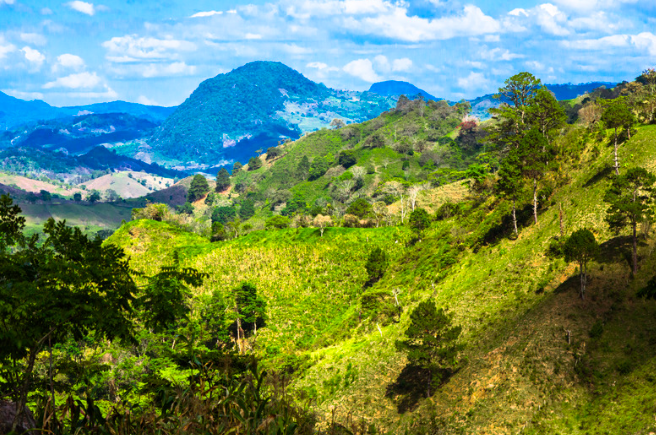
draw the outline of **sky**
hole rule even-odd
[[[337,89],[367,90],[372,83],[385,80],[406,80],[438,97],[457,100],[494,92],[513,74],[527,70],[548,83],[576,83],[631,80],[656,63],[656,0],[554,0],[550,2],[523,0],[423,0],[401,1],[377,0],[164,0],[156,1],[134,0],[63,1],[41,0],[0,0],[0,91],[25,100],[39,99],[58,106],[120,100],[164,106],[180,105],[202,81],[256,60],[280,61],[315,81]]]

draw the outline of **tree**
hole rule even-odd
[[[579,265],[581,287],[580,292],[581,299],[584,299],[587,281],[587,263],[596,256],[599,250],[599,246],[594,236],[590,230],[586,229],[581,229],[574,232],[566,241],[564,245],[563,250],[566,262],[576,261]]]
[[[545,137],[549,138],[549,132],[564,125],[567,117],[563,108],[549,90],[544,85],[536,91],[532,100],[528,108],[528,123],[538,129]]]
[[[251,171],[259,169],[262,167],[262,162],[260,158],[258,157],[252,157],[249,159],[248,166],[248,170]]]
[[[190,216],[194,214],[194,209],[193,205],[189,202],[187,201],[182,205],[178,206],[177,209],[178,213],[183,214]]]
[[[242,220],[247,220],[253,216],[255,215],[255,209],[254,204],[252,200],[247,199],[243,201],[242,201],[239,212],[239,214]]]
[[[348,168],[356,164],[357,160],[354,151],[350,150],[344,150],[339,153],[338,159],[338,163],[344,167],[344,168]]]
[[[428,213],[425,209],[418,207],[410,215],[409,222],[410,226],[417,235],[417,237],[421,237],[424,230],[430,226],[430,217]]]
[[[511,199],[512,203],[512,213],[513,227],[516,238],[518,234],[516,211],[516,202],[523,186],[522,185],[522,176],[518,150],[512,149],[506,157],[502,160],[498,174],[499,178],[496,187],[499,192],[505,197]]]
[[[267,156],[266,155],[266,160],[271,160],[282,155],[282,149],[278,147],[269,147],[266,152]]]
[[[538,219],[537,211],[538,205],[537,196],[538,182],[545,174],[548,168],[553,149],[544,136],[534,127],[520,139],[518,151],[518,155],[523,176],[533,181],[533,208],[534,220],[537,225]]]
[[[218,172],[216,178],[216,186],[215,188],[216,192],[223,192],[227,190],[231,185],[230,180],[230,175],[225,168],[221,168]]]
[[[48,202],[52,200],[52,196],[51,193],[46,190],[40,190],[40,195],[42,200],[46,202]]]
[[[369,279],[369,283],[374,283],[380,280],[383,276],[385,272],[389,265],[389,259],[386,253],[382,249],[377,247],[371,250],[366,263],[365,268],[368,274]]]
[[[243,165],[238,161],[236,161],[233,165],[232,175],[236,175],[242,169]]]
[[[604,198],[609,204],[606,219],[611,229],[618,231],[628,226],[632,229],[633,248],[632,253],[632,273],[637,274],[637,224],[652,218],[654,214],[652,209],[654,189],[656,181],[656,176],[645,169],[640,167],[635,167],[628,170],[625,174],[615,177]]]
[[[236,318],[237,342],[239,347],[240,353],[243,353],[242,339],[246,338],[248,333],[243,330],[244,326],[248,332],[252,325],[253,331],[253,335],[257,334],[258,322],[262,327],[266,320],[266,303],[257,293],[256,287],[249,283],[245,282],[233,290],[235,320]]]
[[[310,163],[308,157],[304,155],[298,165],[296,171],[296,178],[301,179],[299,180],[304,180],[308,178],[310,167]]]
[[[106,200],[109,202],[116,202],[121,200],[120,196],[116,191],[112,189],[108,189],[105,193]]]
[[[630,128],[635,122],[635,117],[627,105],[620,99],[615,100],[611,101],[602,114],[601,119],[607,127],[614,129],[614,166],[616,175],[619,175],[619,167],[620,169],[618,153],[618,128],[627,128],[630,132]]]
[[[313,225],[318,228],[320,229],[321,238],[322,237],[323,237],[324,230],[328,227],[332,225],[332,220],[330,216],[326,216],[319,214],[314,218],[313,223]]]
[[[362,219],[368,216],[372,213],[372,207],[370,203],[363,198],[359,198],[352,202],[348,207],[345,212],[346,214],[350,214]]]
[[[290,223],[290,219],[286,216],[276,215],[268,219],[265,224],[265,229],[281,229],[288,228]]]
[[[322,176],[327,172],[330,167],[330,161],[326,158],[320,157],[316,157],[312,162],[309,171],[309,180],[311,181],[317,179]]]
[[[236,212],[235,208],[227,206],[223,206],[221,207],[217,207],[213,210],[211,219],[213,223],[217,222],[224,225],[229,222],[233,220],[236,216]]]
[[[223,223],[216,221],[217,222],[212,222],[212,226],[211,227],[212,231],[211,240],[212,242],[217,241],[223,241],[228,239],[228,234]]]
[[[87,195],[87,201],[92,203],[92,204],[100,200],[101,198],[100,192],[99,191],[94,189]]]
[[[0,202],[0,301],[0,377],[12,387],[12,395],[18,406],[14,427],[21,418],[33,383],[33,372],[37,354],[69,339],[80,340],[92,332],[97,339],[133,341],[136,316],[144,302],[152,301],[149,310],[153,322],[146,320],[147,327],[158,328],[162,325],[156,319],[164,318],[168,321],[179,314],[179,306],[185,302],[177,297],[179,293],[169,291],[165,303],[154,302],[163,291],[156,276],[146,287],[139,289],[133,279],[133,273],[123,250],[111,244],[103,244],[100,238],[91,240],[77,228],[67,227],[64,222],[55,222],[51,217],[44,226],[45,240],[41,244],[36,235],[28,238],[23,234],[25,219],[19,216],[20,210],[7,196],[1,196]],[[162,273],[171,275],[172,271],[163,268]],[[170,282],[167,289],[173,290]],[[176,279],[186,280],[179,275]]]
[[[193,178],[189,189],[187,195],[187,201],[192,203],[197,201],[207,194],[210,190],[209,184],[207,180],[204,176],[200,174],[196,174]]]
[[[458,355],[462,348],[458,341],[462,328],[458,326],[452,326],[452,315],[442,308],[438,309],[433,301],[423,301],[410,313],[411,323],[405,333],[405,340],[396,340],[396,346],[398,350],[406,352],[409,362],[428,371],[429,375],[429,380],[426,393],[427,397],[431,397],[431,387],[437,387],[442,382],[446,371],[454,368],[458,363]]]
[[[330,126],[336,129],[338,129],[342,128],[346,125],[344,121],[338,118],[335,118],[331,121]]]
[[[82,200],[82,196],[81,193],[77,192],[75,194],[74,192],[73,198],[75,202],[80,202]]]

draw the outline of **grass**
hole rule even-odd
[[[405,228],[356,229],[330,228],[322,239],[314,228],[256,232],[232,241],[214,244],[159,222],[137,221],[124,226],[110,240],[126,247],[138,269],[149,272],[169,260],[177,249],[185,265],[194,266],[211,275],[199,292],[220,291],[226,293],[243,280],[253,281],[267,300],[269,320],[253,348],[272,367],[297,369],[291,388],[299,398],[310,399],[324,426],[335,414],[340,422],[363,420],[388,433],[418,433],[432,421],[446,434],[618,434],[647,434],[656,430],[656,376],[656,302],[636,299],[635,292],[651,278],[656,264],[654,239],[648,238],[640,245],[641,269],[634,278],[622,255],[621,238],[607,230],[603,195],[610,182],[606,169],[612,159],[607,142],[591,143],[561,162],[570,180],[559,187],[559,179],[545,179],[557,188],[543,204],[538,226],[528,221],[515,241],[503,236],[486,246],[484,235],[499,225],[509,208],[492,197],[456,217],[435,223],[418,244],[405,246],[411,236]],[[454,313],[456,323],[463,327],[463,364],[430,399],[424,399],[420,375],[393,346],[408,325],[408,314],[419,301],[429,298]],[[603,246],[601,259],[590,267],[591,278],[587,300],[577,298],[576,267],[544,255],[552,237],[559,234],[559,202],[564,208],[566,234],[583,227],[591,228]],[[646,126],[619,150],[623,165],[643,165],[655,169],[656,126]],[[364,261],[370,248],[379,245],[389,253],[393,262],[381,281],[365,289]],[[464,197],[461,182],[422,194],[420,204],[435,206]],[[392,290],[400,290],[401,316],[385,315],[393,305]],[[377,300],[372,312],[365,311],[364,300]],[[608,246],[619,243],[620,255]]]

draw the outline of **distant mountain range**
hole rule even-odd
[[[376,93],[385,96],[397,97],[404,95],[410,98],[413,98],[421,95],[426,100],[440,100],[440,99],[432,95],[408,82],[400,81],[390,80],[387,81],[375,83],[370,87],[369,92]]]
[[[130,102],[118,101],[81,106],[63,107],[56,107],[39,100],[25,101],[0,92],[0,130],[9,130],[21,125],[80,114],[91,113],[103,114],[108,113],[125,113],[159,123],[166,119],[175,109],[175,107],[148,106]]]

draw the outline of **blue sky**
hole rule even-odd
[[[54,1],[48,0],[0,0],[0,90],[18,98],[43,100],[54,105],[74,105],[118,99],[148,104],[173,105],[181,103],[203,80],[255,60],[279,60],[314,80],[339,89],[367,90],[372,82],[392,79],[409,81],[434,95],[451,99],[469,98],[495,91],[509,75],[528,70],[548,83],[619,81],[633,78],[656,63],[656,0],[637,0],[465,1],[431,0],[394,1],[378,0],[257,0],[250,2],[223,0],[162,0],[156,2],[133,0]]]

